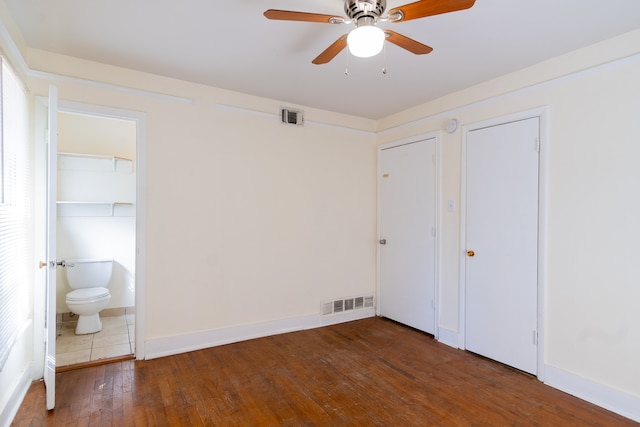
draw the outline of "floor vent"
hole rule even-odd
[[[366,296],[362,296],[350,297],[329,301],[322,302],[321,307],[321,311],[322,315],[327,315],[339,313],[342,313],[365,308],[374,308],[374,299],[373,295],[368,295]]]

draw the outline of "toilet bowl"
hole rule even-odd
[[[99,312],[106,307],[111,297],[108,287],[112,272],[113,259],[77,259],[66,261],[65,271],[70,286],[73,290],[66,295],[66,303],[70,311],[79,316],[75,332],[78,335],[98,332],[102,330],[102,323],[99,317]]]

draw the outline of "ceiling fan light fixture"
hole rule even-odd
[[[351,54],[357,57],[365,58],[374,56],[381,52],[384,45],[385,35],[382,29],[374,25],[364,25],[356,28],[349,33],[347,37],[347,44]]]

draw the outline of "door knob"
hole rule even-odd
[[[59,266],[64,267],[66,267],[66,261],[64,260],[62,260],[58,262],[55,261],[51,261],[51,267]],[[49,265],[47,262],[39,261],[39,268],[41,269]]]
[[[475,254],[476,253],[472,250],[468,250],[467,252],[467,256],[469,257],[473,257]]]
[[[381,245],[385,245],[386,243],[386,239],[380,239],[379,242]]]

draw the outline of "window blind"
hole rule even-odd
[[[29,318],[32,310],[29,304],[30,274],[29,266],[31,242],[29,222],[30,216],[30,178],[28,132],[28,108],[27,97],[21,82],[0,55],[1,76],[0,81],[0,178],[1,182],[0,197],[0,372],[3,368],[15,342]]]

